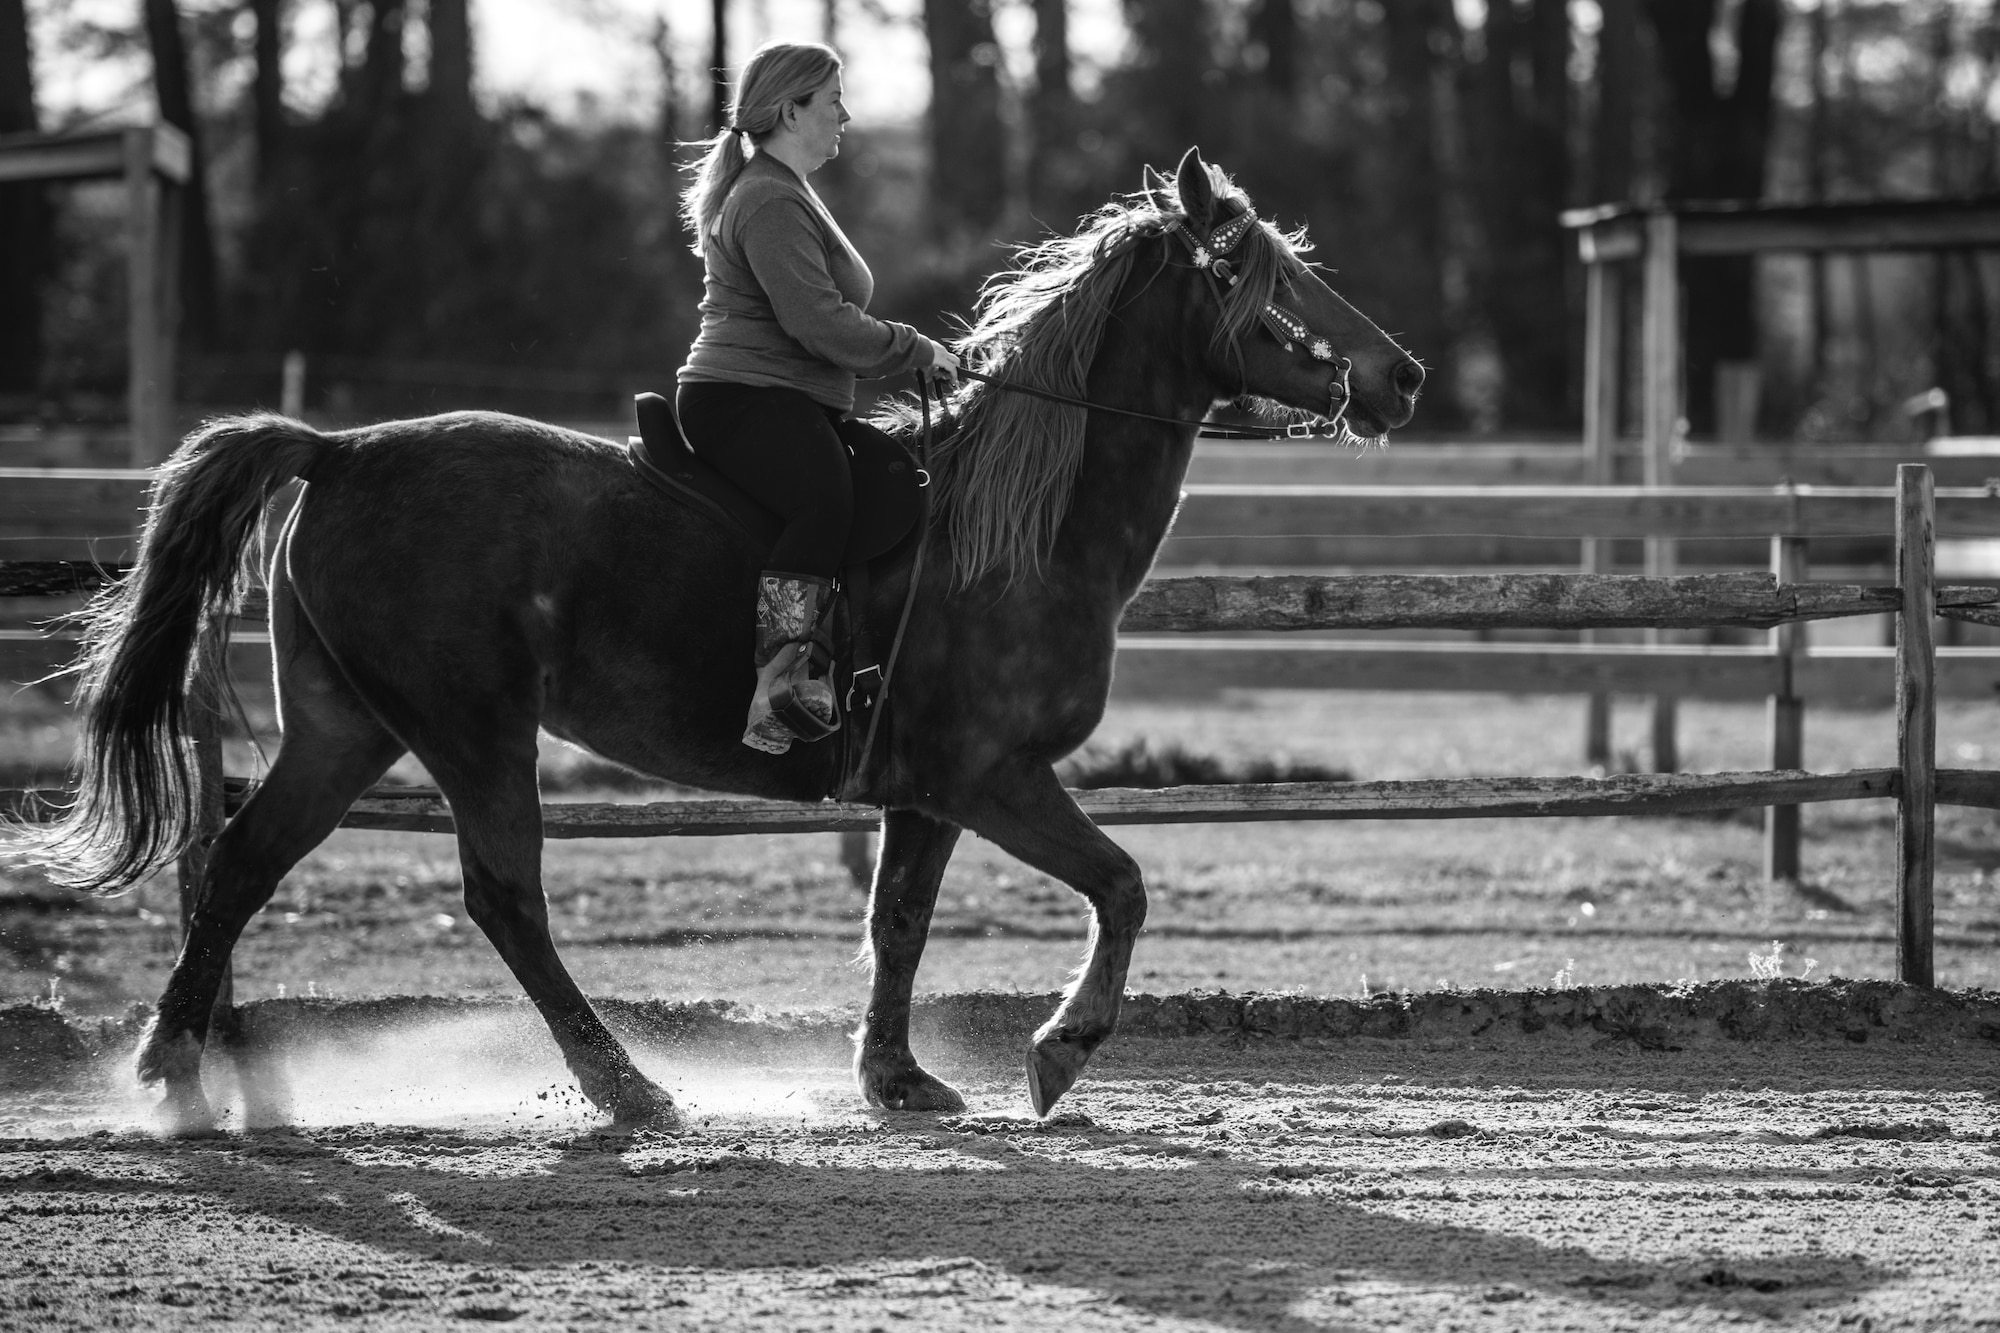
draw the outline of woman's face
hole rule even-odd
[[[837,71],[804,103],[794,103],[796,118],[793,128],[801,147],[814,158],[823,161],[837,156],[842,127],[851,119],[842,104],[843,86],[841,73]]]

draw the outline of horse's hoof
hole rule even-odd
[[[163,1135],[172,1138],[203,1138],[220,1136],[221,1131],[214,1111],[198,1080],[189,1083],[169,1082],[166,1095],[156,1108],[156,1120]]]
[[[879,1071],[858,1067],[856,1071],[858,1088],[868,1104],[892,1110],[924,1112],[957,1112],[965,1110],[965,1099],[956,1089],[912,1063]]]
[[[683,1117],[668,1091],[641,1077],[627,1082],[610,1108],[612,1115],[611,1128],[614,1132],[627,1133],[644,1129],[673,1130],[683,1127]]]
[[[169,1036],[162,1036],[156,1018],[149,1023],[141,1039],[135,1062],[136,1076],[141,1084],[150,1086],[164,1081],[170,1088],[192,1080],[197,1086],[204,1045],[192,1032],[181,1031]]]
[[[1025,1060],[1027,1089],[1031,1106],[1038,1117],[1045,1117],[1054,1105],[1076,1082],[1097,1044],[1072,1031],[1058,1030],[1040,1035],[1029,1047]]]

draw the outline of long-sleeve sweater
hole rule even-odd
[[[843,413],[853,408],[855,379],[889,376],[929,363],[928,342],[911,326],[873,318],[865,312],[874,287],[871,271],[814,192],[792,169],[766,152],[751,156],[731,187],[704,246],[706,267],[701,327],[677,379],[681,382],[728,382],[792,387]]]

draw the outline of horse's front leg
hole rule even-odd
[[[1026,1074],[1030,1099],[1037,1114],[1043,1116],[1074,1083],[1090,1057],[1116,1027],[1132,950],[1146,913],[1146,895],[1139,866],[1083,813],[1047,764],[1027,762],[994,774],[982,785],[975,812],[965,824],[1022,861],[1064,881],[1090,901],[1092,913],[1087,963],[1069,988],[1056,1012],[1036,1033],[1027,1053]]]
[[[952,1111],[965,1107],[961,1094],[917,1065],[909,1045],[909,1020],[914,979],[924,949],[941,880],[960,833],[959,827],[912,811],[891,809],[885,813],[880,854],[871,891],[868,931],[873,974],[866,1019],[856,1038],[855,1076],[861,1094],[871,1104],[894,1109]]]

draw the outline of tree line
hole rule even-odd
[[[1584,203],[1718,198],[1812,200],[1991,192],[2000,20],[1984,0],[1491,0],[1483,7],[1422,0],[1119,0],[1130,41],[1111,64],[1072,49],[1070,0],[825,0],[821,30],[791,35],[838,42],[861,22],[914,24],[927,40],[932,111],[917,125],[855,126],[842,156],[814,178],[878,273],[876,312],[944,335],[1011,244],[1061,229],[1194,143],[1243,182],[1267,219],[1308,228],[1339,289],[1422,356],[1433,373],[1421,420],[1429,430],[1574,431],[1579,417],[1581,275],[1557,214]],[[30,50],[30,0],[0,0],[0,133],[48,129],[33,94],[37,57],[143,54],[155,113],[195,137],[198,161],[182,260],[188,393],[220,399],[269,398],[277,348],[380,382],[354,411],[511,404],[538,385],[544,406],[671,378],[694,331],[701,273],[673,216],[688,141],[712,132],[720,113],[732,0],[711,0],[701,31],[653,26],[654,84],[623,91],[624,113],[561,117],[526,100],[475,100],[471,0],[133,0],[129,24],[63,28],[64,53]],[[1935,383],[1948,389],[1960,430],[1996,425],[1988,262],[1970,252],[1922,260],[1694,261],[1685,267],[1689,418],[1697,434],[1713,428],[1717,363],[1761,364],[1766,431],[1832,438],[1895,429],[1898,397]],[[120,381],[115,215],[76,192],[0,185],[0,409],[58,411]],[[332,93],[309,104],[283,74],[309,8],[330,17]],[[1032,17],[1029,58],[1010,62],[995,32],[996,5]]]

